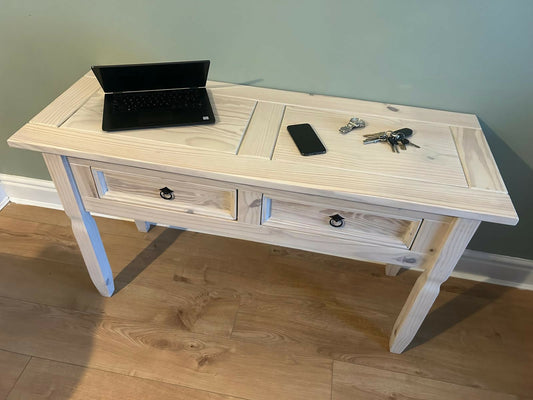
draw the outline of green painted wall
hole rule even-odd
[[[472,113],[479,116],[521,219],[520,225],[514,228],[483,224],[470,245],[472,249],[533,259],[533,215],[531,210],[533,187],[533,136],[530,131],[533,124],[533,0],[418,0],[282,1],[222,0],[196,1],[164,0],[141,1],[127,0],[86,1],[60,0],[0,0],[0,173],[50,179],[39,154],[7,148],[5,140],[15,131],[94,64],[199,59],[212,59],[210,79],[270,87]]]

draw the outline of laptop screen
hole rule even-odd
[[[201,87],[205,86],[207,78],[210,62],[208,59],[201,61],[197,61],[124,65],[93,66],[92,69],[105,92],[137,91],[148,90]]]

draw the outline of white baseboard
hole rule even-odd
[[[524,259],[471,250],[467,249],[459,261],[452,275],[454,277],[526,289],[533,290],[533,260]],[[63,209],[56,190],[52,181],[10,175],[0,174],[0,209],[10,201],[14,203],[57,209]],[[111,217],[107,215],[95,214],[100,216]]]
[[[9,203],[9,198],[7,194],[4,190],[0,179],[0,210],[4,207]]]
[[[452,275],[459,278],[480,281],[530,290],[533,290],[533,260],[524,259],[520,258],[477,251],[467,249],[459,261]]]
[[[54,185],[52,181],[4,174],[0,174],[0,184],[7,195],[10,202],[21,204],[57,209],[63,209],[62,205]]]

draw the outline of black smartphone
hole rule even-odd
[[[320,154],[326,153],[326,149],[320,140],[313,128],[309,124],[305,123],[306,124],[288,125],[287,129],[297,147],[302,155],[305,156]]]

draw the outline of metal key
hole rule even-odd
[[[396,133],[399,131],[395,131],[389,136],[391,137],[391,141],[394,142],[394,150],[396,150],[396,152],[400,152],[398,150],[398,146],[404,150],[405,150],[405,145],[400,141],[405,138],[405,135],[402,133]]]
[[[383,136],[385,136],[393,132],[389,130],[390,131],[386,131],[370,134],[366,134],[362,136],[365,137],[369,139],[373,138],[377,138]]]
[[[390,130],[376,133],[363,135],[363,137],[370,138],[376,138],[385,135],[397,135],[405,137],[411,136],[413,132],[411,129],[407,128],[402,128],[397,130],[393,131]]]
[[[411,136],[413,133],[412,129],[408,128],[403,128],[393,131],[387,131],[370,134],[362,135],[366,138],[363,140],[363,144],[368,144],[380,142],[388,142],[390,145],[393,152],[399,153],[398,146],[403,150],[406,150],[406,145],[410,144],[416,147],[420,147],[408,141],[407,137]]]
[[[339,130],[342,134],[346,134],[350,132],[352,130],[358,128],[362,128],[366,126],[366,125],[365,121],[359,118],[355,117],[351,118],[347,125],[343,126]]]
[[[387,140],[391,146],[393,152],[399,153],[397,142],[396,138],[392,136],[388,136],[387,139]]]
[[[410,145],[416,147],[414,148],[419,148],[421,147],[417,145],[408,140],[409,139],[404,138],[402,139],[401,140],[401,141],[404,146],[406,145]]]
[[[368,144],[387,141],[388,136],[387,135],[386,133],[376,137],[369,137],[363,140],[363,144]]]
[[[401,129],[396,131],[392,133],[392,136],[396,139],[396,143],[399,145],[402,150],[406,150],[406,144],[409,144],[409,139],[408,141],[407,136],[411,136],[413,132],[411,129],[407,128],[403,128]]]
[[[405,144],[407,143],[403,142],[407,140],[408,139],[402,138],[404,139],[400,138],[397,141],[398,145],[399,145],[401,150],[406,150],[406,148]]]

